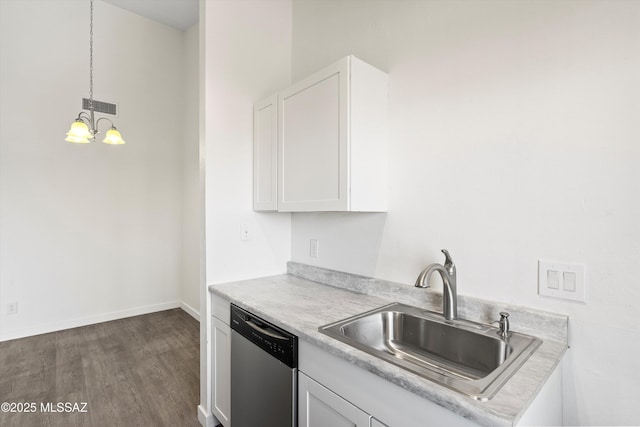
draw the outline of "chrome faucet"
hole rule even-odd
[[[456,268],[450,255],[446,249],[442,249],[442,253],[446,256],[444,265],[434,263],[429,265],[421,272],[416,281],[415,286],[422,288],[429,288],[428,280],[431,274],[436,271],[441,275],[443,283],[443,316],[448,320],[452,320],[457,319],[457,295]]]

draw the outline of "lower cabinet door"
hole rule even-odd
[[[372,417],[371,420],[371,427],[388,427],[387,425]]]
[[[298,421],[300,427],[325,427],[329,426],[334,427],[370,427],[370,415],[360,409],[338,395],[323,386],[301,372],[299,372],[298,383],[299,390],[298,401]]]
[[[212,411],[215,417],[226,427],[230,427],[230,408],[231,402],[230,379],[230,327],[216,317],[212,317],[212,347],[213,352],[212,369]]]

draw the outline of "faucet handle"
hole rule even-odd
[[[452,258],[450,254],[447,249],[442,249],[441,251],[445,256],[445,262],[443,266],[447,271],[450,274],[455,274],[456,270],[456,268]]]
[[[499,313],[501,317],[500,320],[497,320],[491,323],[498,323],[499,325],[499,330],[497,333],[503,338],[507,338],[510,334],[509,330],[510,326],[508,318],[509,317],[509,313],[504,311]]]

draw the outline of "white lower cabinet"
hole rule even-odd
[[[212,413],[224,427],[230,427],[231,390],[230,387],[230,365],[231,347],[230,342],[231,332],[229,324],[229,303],[214,295],[213,298],[213,310],[211,335],[212,357]]]
[[[298,421],[299,427],[324,427],[328,426],[337,427],[370,427],[370,415],[366,413],[349,402],[331,391],[307,376],[303,373],[299,371],[298,386]]]
[[[300,339],[299,344],[299,427],[347,426],[394,427],[427,427],[431,426],[464,427],[478,426],[474,422],[406,390]],[[562,425],[562,406],[560,401],[562,369],[560,364],[545,384],[516,425]]]
[[[371,420],[371,427],[389,427],[385,424],[384,424],[378,420],[372,417]]]

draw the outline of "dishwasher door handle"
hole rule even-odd
[[[289,338],[275,331],[268,327],[266,328],[261,326],[256,323],[251,319],[246,319],[245,323],[260,333],[270,336],[270,337],[282,340],[286,340]]]

